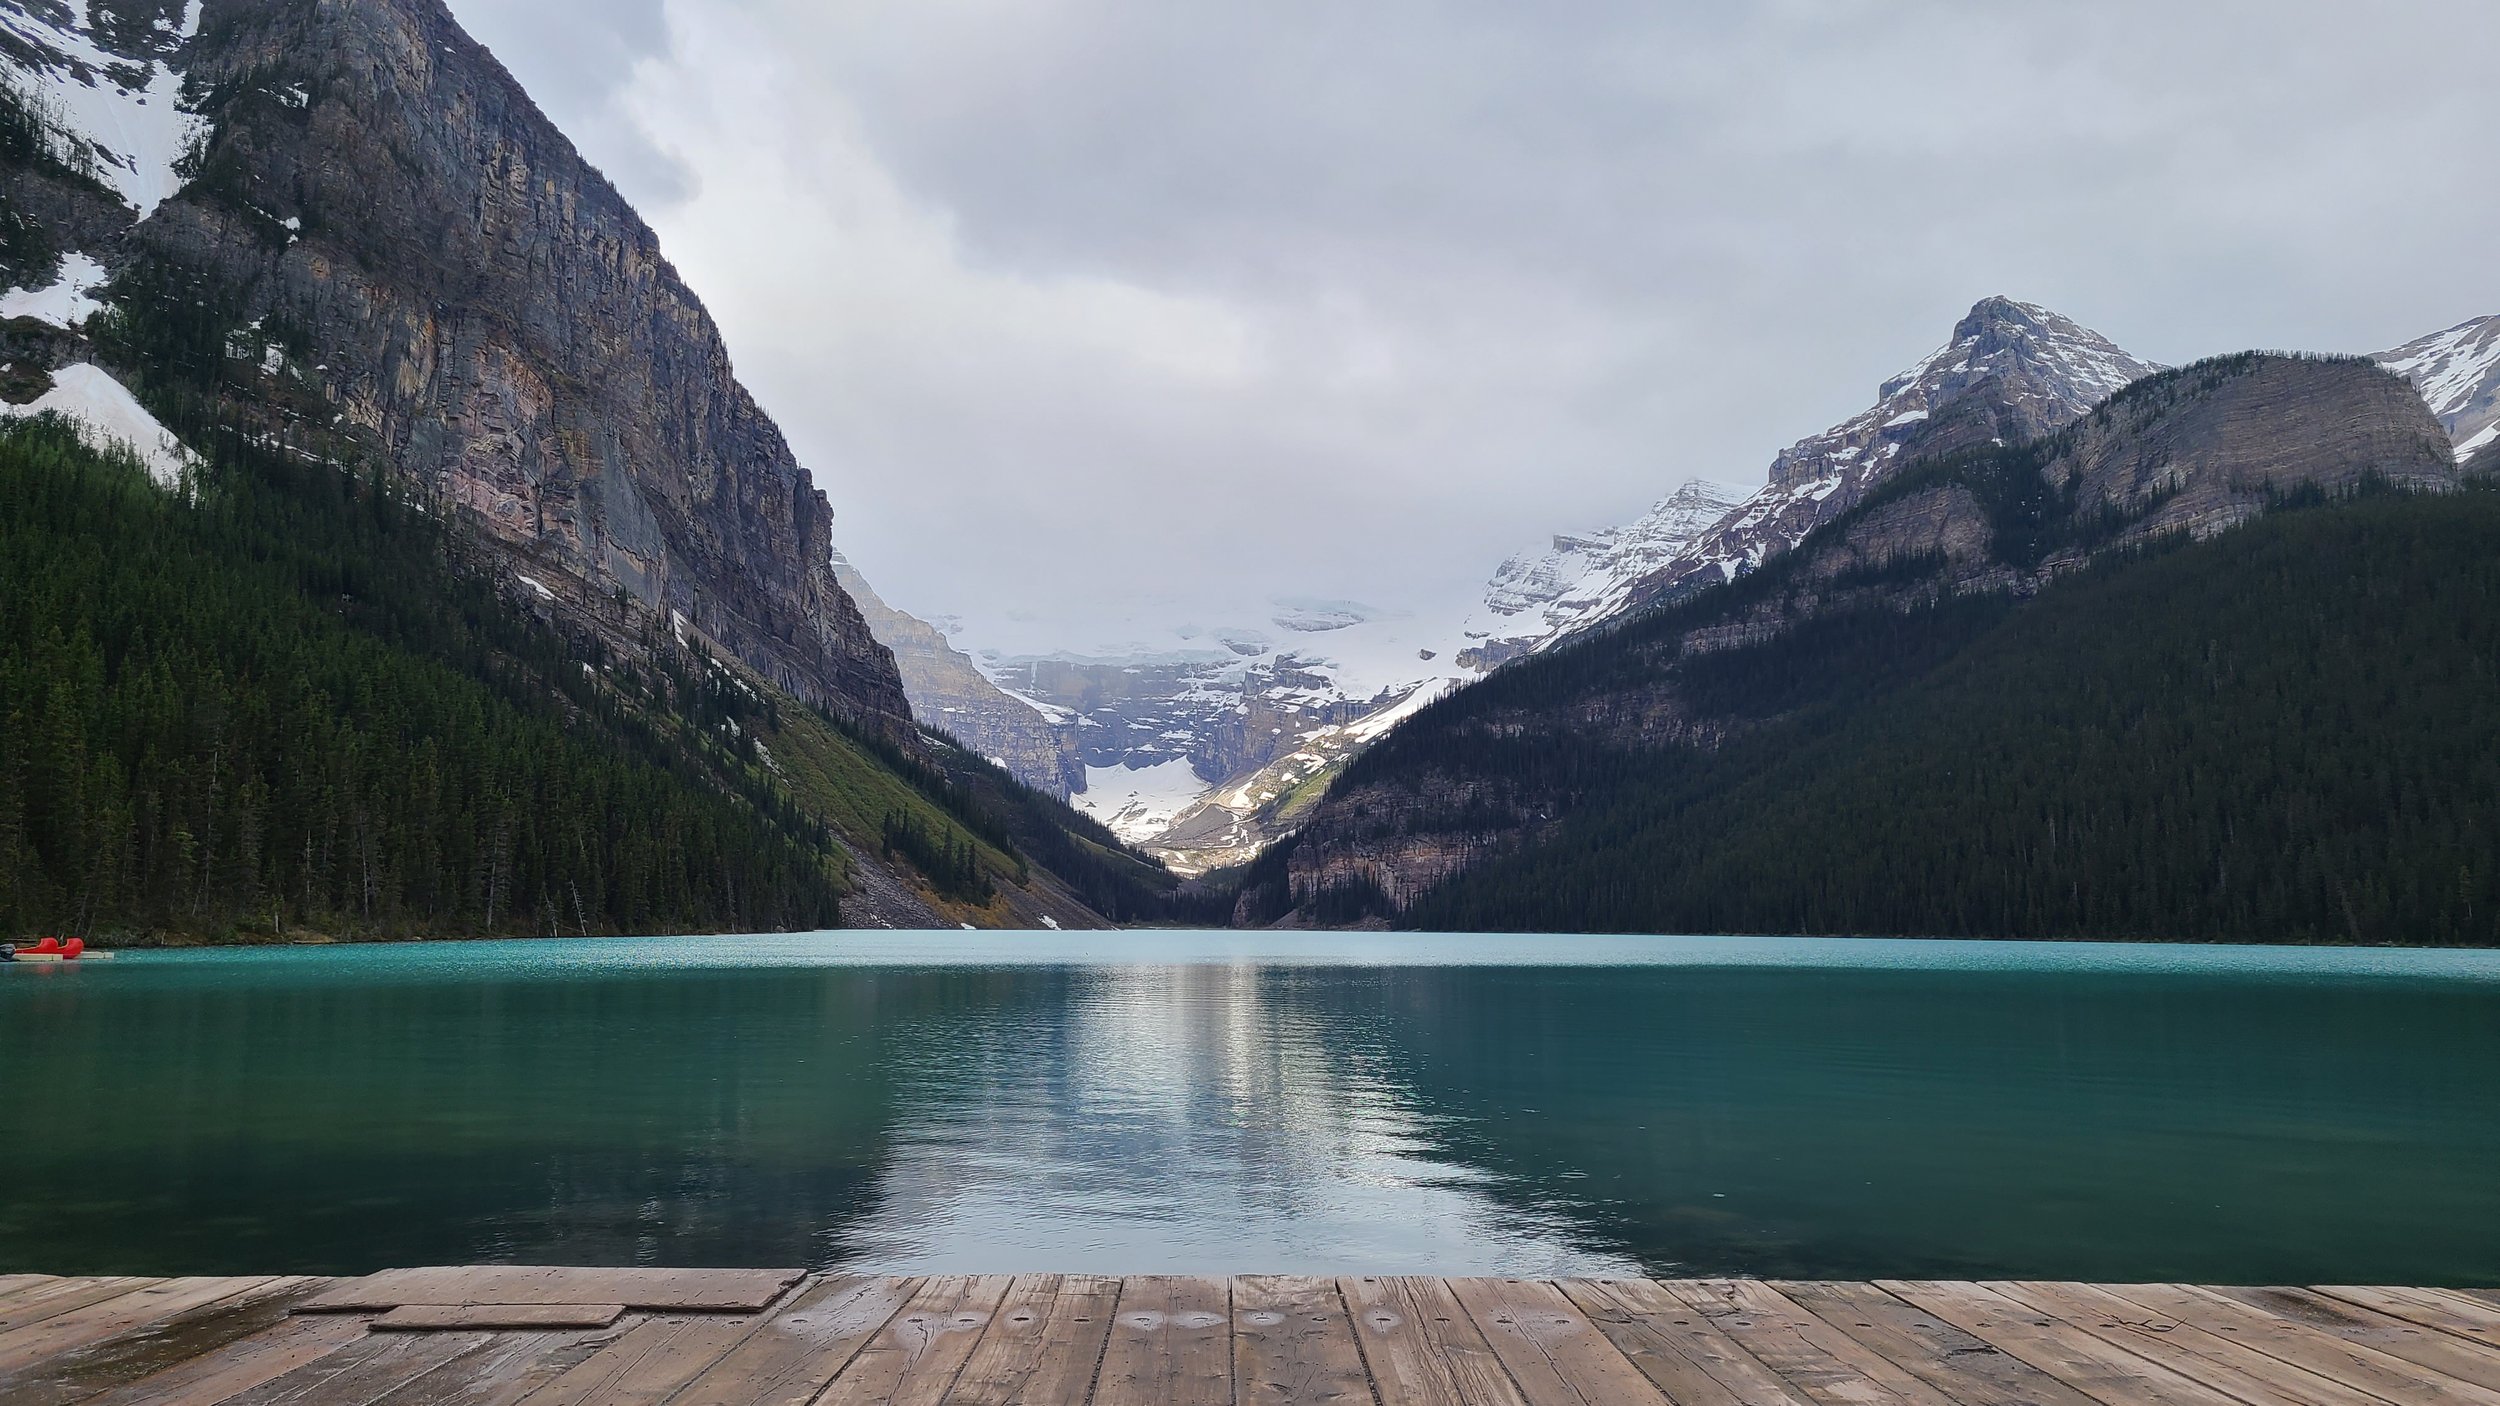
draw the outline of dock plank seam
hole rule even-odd
[[[1267,1406],[1325,1400],[1344,1406],[1988,1406],[2500,1406],[2500,1305],[2489,1290],[2355,1285],[2259,1289],[2149,1284],[1372,1277],[794,1276],[752,1314],[693,1309],[642,1316],[594,1293],[657,1275],[550,1269],[527,1281],[478,1269],[472,1282],[526,1287],[510,1326],[447,1309],[403,1316],[417,1331],[376,1333],[371,1309],[287,1317],[290,1307],[341,1282],[265,1277],[161,1279],[0,1277],[0,1294],[18,1308],[14,1367],[0,1374],[0,1406],[181,1400],[204,1403],[426,1401],[587,1406],[620,1385],[639,1406],[822,1406],[828,1402],[1066,1406],[1187,1401],[1194,1406]],[[567,1318],[594,1303],[615,1316],[602,1328]],[[689,1271],[677,1284],[712,1290],[722,1282]]]

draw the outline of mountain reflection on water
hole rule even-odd
[[[1670,939],[1232,939],[1139,933],[1115,938],[781,938],[698,943],[586,942],[142,955],[91,971],[0,972],[0,1059],[19,1074],[0,1110],[19,1193],[0,1205],[0,1270],[330,1273],[438,1262],[786,1264],[896,1271],[1726,1273],[2295,1281],[2500,1282],[2500,956]]]

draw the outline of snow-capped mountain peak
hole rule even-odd
[[[2127,384],[2162,368],[2128,354],[2105,337],[2047,309],[2001,296],[1981,300],[1958,322],[1947,344],[1881,385],[1876,405],[1839,425],[1793,444],[1774,458],[1766,486],[1701,535],[1673,561],[1627,592],[1627,605],[1637,605],[1690,585],[1729,578],[1794,545],[1816,526],[1845,510],[1896,469],[1917,459],[2000,441],[2013,442],[2041,435],[2079,417]]]
[[[1548,550],[1523,552],[1508,559],[1493,575],[1480,608],[1462,628],[1466,640],[1457,662],[1473,670],[1488,669],[1540,648],[1621,608],[1638,582],[1678,558],[1704,532],[1719,522],[1745,498],[1746,490],[1696,479],[1688,482],[1631,525],[1594,532],[1555,535]]]

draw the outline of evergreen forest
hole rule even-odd
[[[2500,492],[2486,486],[2443,497],[2374,492],[2352,501],[2295,503],[2206,543],[2171,542],[2109,558],[2025,600],[1978,597],[1824,618],[1766,645],[1691,660],[1678,686],[1732,730],[1722,745],[1627,750],[1584,741],[1571,729],[1475,727],[1488,716],[1549,716],[1623,669],[1629,640],[1601,639],[1501,674],[1474,698],[1464,693],[1357,764],[1347,786],[1462,768],[1491,817],[1520,795],[1570,797],[1560,822],[1418,902],[1397,921],[1427,929],[1780,933],[2500,945]],[[1415,812],[1415,829],[1465,827],[1464,814]]]

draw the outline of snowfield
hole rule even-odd
[[[0,415],[18,419],[54,412],[75,424],[83,441],[100,450],[126,449],[137,456],[155,482],[169,490],[179,490],[186,471],[197,465],[199,459],[135,399],[120,382],[97,366],[82,363],[54,371],[52,389],[33,403],[19,407],[0,403]]]
[[[204,130],[204,122],[179,108],[182,74],[162,59],[129,57],[106,51],[91,36],[86,0],[72,0],[67,27],[55,25],[14,9],[0,9],[0,29],[21,48],[40,56],[40,62],[0,61],[57,135],[86,148],[94,156],[96,176],[145,218],[183,186],[175,165]],[[189,0],[182,23],[167,39],[186,39],[198,33],[204,0]]]
[[[0,296],[0,320],[28,317],[65,330],[73,330],[105,305],[89,295],[107,279],[107,272],[98,262],[83,253],[69,253],[63,260],[59,279],[43,289],[14,289]]]
[[[1087,767],[1087,790],[1071,802],[1130,843],[1141,843],[1162,833],[1181,812],[1192,806],[1210,787],[1197,777],[1190,761],[1183,756],[1145,767]]]

